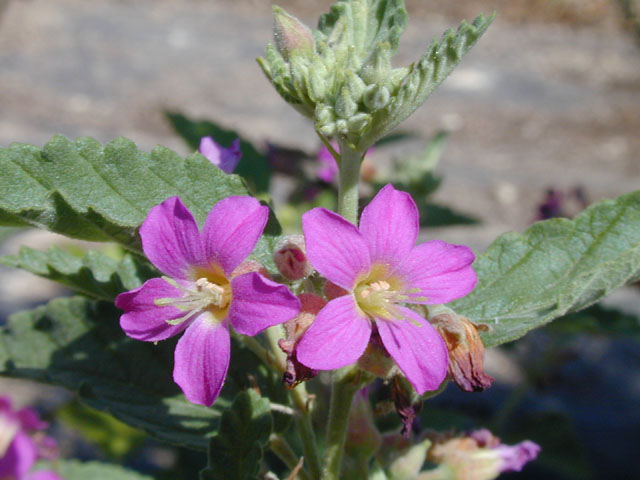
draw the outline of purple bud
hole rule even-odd
[[[215,165],[226,173],[230,174],[234,171],[242,156],[242,153],[240,149],[240,140],[236,139],[229,148],[222,147],[214,141],[212,137],[208,136],[202,138],[199,147],[199,152]]]

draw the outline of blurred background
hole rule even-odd
[[[429,199],[458,213],[457,221],[427,223],[421,237],[468,244],[479,254],[502,232],[524,230],[532,221],[553,216],[574,216],[589,203],[638,189],[640,168],[640,1],[628,0],[407,0],[409,22],[395,65],[407,64],[421,57],[432,38],[480,13],[498,12],[498,18],[451,76],[401,128],[405,138],[379,146],[370,155],[371,169],[380,179],[392,177],[397,161],[420,155],[437,141],[437,188]],[[254,61],[271,39],[271,2],[255,0],[0,0],[0,146],[21,142],[42,146],[57,132],[72,138],[88,135],[104,143],[125,135],[147,152],[160,143],[184,155],[195,151],[184,126],[203,119],[236,131],[260,152],[287,152],[310,160],[320,145],[311,125],[280,99]],[[510,442],[529,438],[543,445],[543,455],[518,478],[601,479],[633,478],[640,435],[640,298],[637,287],[620,290],[601,306],[560,321],[508,347],[488,352],[487,371],[497,379],[492,389],[482,394],[461,394],[452,386],[426,408],[421,417],[425,426],[447,426],[445,419],[461,428],[487,425]],[[65,392],[2,379],[0,393],[11,393],[18,403],[36,403],[45,415],[56,416],[55,426],[68,456],[118,459],[170,478],[195,478],[183,466],[191,454],[157,445],[142,436],[80,407]],[[38,304],[62,292],[53,283],[2,267],[0,274],[0,323],[15,310]],[[20,243],[39,248],[64,241],[54,235],[24,231],[1,231],[0,254],[15,254]],[[309,25],[330,8],[331,1],[285,0],[277,3]],[[270,190],[277,202],[288,181],[273,177]]]

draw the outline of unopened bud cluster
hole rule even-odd
[[[400,87],[410,69],[406,68],[392,69],[391,58],[397,45],[394,39],[382,41],[368,48],[358,36],[367,34],[349,27],[344,17],[339,17],[334,24],[313,32],[294,17],[288,14],[278,7],[274,7],[274,43],[267,46],[266,57],[258,60],[266,75],[284,99],[306,116],[314,120],[317,131],[326,137],[358,135],[370,125],[373,113],[387,106]],[[402,30],[406,23],[406,11],[400,7],[395,13],[397,29]],[[324,24],[331,22],[329,17]]]

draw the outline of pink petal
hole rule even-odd
[[[415,288],[421,289],[416,293],[411,294],[416,297],[423,297],[409,300],[409,302],[432,304],[446,303],[462,297],[472,291],[477,281],[477,277],[471,266],[475,258],[471,249],[465,246],[449,244],[439,240],[434,240],[416,246],[409,255],[404,263],[394,272],[403,278],[410,289]]]
[[[394,267],[401,264],[410,253],[415,244],[419,230],[419,214],[415,203],[408,193],[396,190],[391,184],[387,184],[363,210],[360,222],[360,231],[368,243],[372,263],[385,263]]]
[[[308,258],[316,270],[330,281],[348,290],[353,288],[358,277],[367,274],[371,265],[367,243],[355,226],[340,216],[323,208],[315,208],[303,214],[302,221]]]
[[[267,207],[263,206],[254,198],[246,196],[233,196],[222,199],[213,207],[206,220],[203,231],[204,246],[206,257],[211,261],[220,265],[227,276],[251,253],[262,233],[268,219],[269,212]]]
[[[199,149],[199,152],[207,158],[212,163],[228,174],[232,173],[240,160],[242,155],[240,148],[240,140],[236,139],[229,148],[225,148],[216,143],[211,136],[201,138]]]
[[[397,307],[406,318],[390,320],[376,319],[376,325],[385,348],[419,394],[437,389],[446,376],[448,364],[448,353],[444,341],[435,328],[415,312],[405,307]]]
[[[240,149],[240,140],[241,139],[237,138],[228,149],[223,148],[221,158],[220,169],[229,174],[230,174],[234,171],[242,156],[242,153]]]
[[[320,370],[330,370],[346,366],[355,363],[363,353],[370,339],[372,328],[370,320],[356,306],[355,301],[352,295],[345,295],[329,302],[318,314],[315,320],[303,336],[297,346],[297,359],[307,367]]]
[[[173,336],[181,332],[190,324],[189,320],[177,325],[170,325],[165,321],[176,319],[185,316],[186,312],[172,306],[157,306],[154,300],[162,298],[182,298],[183,292],[171,285],[165,280],[161,278],[154,278],[145,282],[141,287],[121,294],[116,299],[116,306],[126,312],[120,318],[121,327],[129,337],[145,341],[159,341]]]
[[[22,429],[31,431],[47,429],[48,423],[43,421],[39,418],[38,413],[34,410],[30,408],[24,408],[16,411],[16,417],[18,418],[21,425]]]
[[[289,290],[286,286],[267,279],[254,272],[235,277],[232,281],[232,301],[230,306],[229,315],[230,322],[237,332],[245,335],[254,336],[268,327],[286,322],[296,316],[300,309],[300,302]]]
[[[211,406],[222,388],[228,369],[230,357],[230,337],[226,320],[221,323],[217,322],[208,311],[200,315],[187,329],[177,344],[175,352],[175,362],[173,374],[174,381],[179,385],[190,402],[207,406]]]
[[[187,279],[189,274],[190,266],[206,266],[198,227],[191,213],[184,205],[178,197],[172,197],[151,209],[147,217],[140,228],[143,250],[148,259],[161,271],[172,278]]]
[[[27,433],[22,431],[18,431],[9,445],[4,454],[0,459],[0,478],[6,478],[10,479],[15,478],[20,479],[31,469],[37,458],[37,449],[35,443]]]

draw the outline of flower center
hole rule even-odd
[[[183,317],[165,321],[171,325],[177,325],[189,319],[193,316],[206,309],[213,313],[214,317],[221,320],[226,316],[226,311],[232,299],[231,285],[225,278],[212,281],[208,278],[204,277],[199,278],[188,287],[181,285],[173,279],[167,277],[163,277],[165,281],[184,293],[181,297],[171,298],[160,298],[155,300],[156,306],[172,306],[187,313]]]
[[[394,290],[391,284],[385,280],[378,280],[376,281],[365,281],[358,284],[354,291],[355,298],[358,305],[366,314],[383,318],[390,318],[395,316],[394,311],[395,304],[403,300],[405,297]]]

